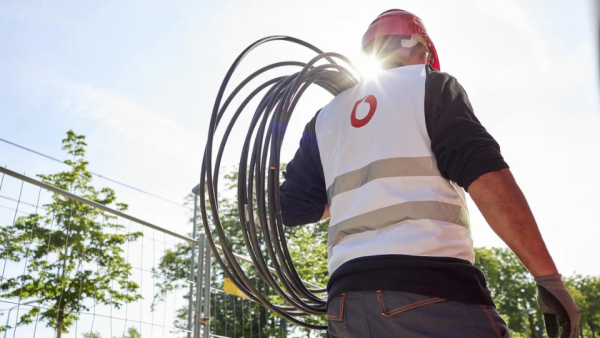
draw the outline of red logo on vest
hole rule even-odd
[[[356,128],[359,128],[364,126],[370,121],[374,114],[376,110],[377,106],[377,101],[376,97],[372,95],[368,95],[355,103],[351,116],[351,125]],[[364,118],[360,119],[356,118],[356,113],[357,107],[363,102],[368,103],[370,108],[368,114]]]

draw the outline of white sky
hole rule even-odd
[[[0,103],[0,137],[62,159],[59,143],[69,128],[88,137],[90,170],[180,202],[198,181],[209,116],[220,82],[234,58],[250,43],[267,35],[282,34],[301,38],[326,51],[336,51],[352,58],[358,57],[362,33],[379,12],[392,8],[408,9],[423,18],[440,56],[442,70],[454,75],[466,89],[479,119],[499,142],[504,155],[529,200],[560,271],[600,275],[597,246],[600,235],[600,221],[595,211],[599,208],[600,120],[598,101],[598,39],[590,1],[505,0],[415,1],[205,1],[107,1],[98,3],[63,1],[36,3],[9,0],[0,4]],[[132,215],[186,234],[189,230],[187,210],[117,186],[100,179],[97,183],[114,187],[120,199],[130,204]],[[232,85],[261,66],[278,61],[291,60],[306,61],[313,55],[288,43],[275,43],[252,54],[233,79]],[[0,142],[0,165],[31,175],[54,172],[65,167]],[[305,122],[330,99],[316,89],[301,102],[290,127],[283,158],[290,160]],[[477,246],[503,246],[502,242],[492,233],[474,205],[470,205],[474,241]],[[238,163],[236,150],[242,145],[244,127],[236,135],[224,163],[228,168]]]

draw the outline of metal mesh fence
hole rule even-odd
[[[244,298],[223,292],[223,279],[218,267],[212,262],[202,235],[197,239],[173,234],[168,231],[133,218],[128,219],[118,212],[103,211],[54,191],[36,181],[2,168],[0,185],[0,337],[85,337],[89,338],[236,337],[290,337],[311,335],[284,321],[266,309]],[[184,257],[171,257],[186,247],[192,247]],[[174,268],[169,268],[169,257],[174,258]],[[86,215],[82,208],[89,208],[91,217]]]
[[[1,199],[0,222],[2,233],[2,271],[0,277],[2,284],[2,315],[4,320],[2,337],[50,337],[58,335],[56,325],[52,325],[50,317],[43,315],[44,311],[52,310],[67,297],[80,299],[77,309],[64,308],[70,314],[76,314],[71,324],[62,330],[62,337],[82,337],[89,332],[96,333],[103,337],[117,337],[128,336],[131,327],[145,337],[180,337],[186,329],[173,326],[177,308],[184,306],[186,302],[178,288],[167,294],[163,301],[151,309],[156,274],[153,270],[159,257],[183,241],[118,217],[110,221],[121,227],[105,227],[103,231],[124,235],[140,232],[140,236],[135,240],[113,246],[107,246],[107,249],[119,248],[130,271],[124,282],[138,284],[137,293],[142,297],[132,302],[123,302],[110,301],[110,292],[100,293],[85,289],[94,287],[93,283],[84,284],[80,281],[85,278],[91,281],[107,270],[95,262],[83,258],[87,239],[74,239],[74,235],[83,236],[69,228],[78,225],[69,219],[58,220],[51,209],[44,206],[54,203],[53,198],[61,198],[46,190],[2,173],[0,192]],[[38,298],[39,294],[24,285],[35,283],[55,281],[55,295]],[[48,270],[63,256],[75,254],[78,249],[78,259],[65,260],[65,264],[76,264],[70,268],[59,271]],[[110,290],[118,290],[127,296],[130,291],[112,280],[109,285]],[[57,246],[52,239],[52,235],[64,237],[64,246]],[[188,276],[179,276],[175,283],[193,283]],[[49,240],[42,242],[34,232],[46,232]],[[105,216],[97,216],[96,222],[103,223],[108,221]],[[40,222],[25,222],[36,214]],[[17,291],[18,297],[6,294],[9,289]],[[21,241],[16,249],[9,242],[13,241]],[[44,253],[46,257],[34,257],[38,251]],[[47,261],[38,268],[30,266]],[[56,277],[41,278],[41,275],[51,275]],[[11,255],[14,250],[19,251],[19,255]],[[20,222],[24,226],[14,229]],[[26,316],[31,313],[29,323]]]

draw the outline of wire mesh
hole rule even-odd
[[[69,201],[46,190],[2,173],[0,180],[0,233],[2,242],[0,246],[0,329],[0,337],[95,337],[89,333],[97,333],[99,337],[135,337],[136,331],[144,337],[186,337],[187,329],[176,325],[177,310],[185,304],[181,292],[169,291],[165,293],[162,300],[152,307],[156,290],[156,282],[163,277],[155,268],[168,251],[187,243],[177,238],[156,235],[156,230],[119,218],[108,220],[109,214],[96,212],[91,219],[73,219],[73,211],[83,208],[82,203]],[[118,236],[130,236],[138,232],[143,233],[134,240],[105,245],[107,251],[118,249],[125,263],[117,269],[128,270],[125,280],[111,280],[107,289],[101,292],[93,281],[104,273],[118,273],[105,266],[87,258],[102,259],[106,258],[91,252],[89,232],[92,228],[84,226],[86,222],[96,222],[102,225],[94,229]],[[41,282],[55,282],[55,294],[47,296],[35,291],[34,285]],[[64,212],[60,220],[55,220],[56,212],[52,206],[58,200],[73,208]],[[175,276],[170,282],[180,285],[195,285],[195,281],[186,276]],[[64,322],[62,330],[57,327],[57,318],[72,315],[69,323]],[[122,299],[131,296],[132,290],[138,295],[129,301]],[[114,227],[103,227],[108,222],[114,223]],[[135,283],[138,287],[132,288],[130,283]],[[67,306],[59,306],[66,303],[72,304]],[[40,236],[42,231],[47,237]],[[56,265],[60,269],[52,270]],[[56,241],[59,236],[63,241]],[[65,264],[55,264],[61,261]]]
[[[190,256],[182,258],[184,270],[175,269],[174,275],[169,275],[160,269],[162,260],[171,253],[192,244],[168,233],[156,234],[157,230],[136,222],[95,210],[91,219],[81,219],[82,202],[71,200],[23,180],[2,173],[0,179],[0,262],[2,269],[0,276],[0,337],[31,337],[138,338],[193,337],[193,330],[188,324],[196,325],[195,313],[210,303],[210,314],[199,315],[198,318],[210,317],[208,337],[294,337],[307,336],[299,328],[287,323],[268,310],[249,300],[223,292],[223,275],[218,265],[211,261],[209,267],[199,281],[195,270],[190,268]],[[94,279],[111,272],[101,260],[106,258],[92,251],[89,234],[99,230],[116,238],[133,236],[131,240],[106,245],[105,250],[116,250],[124,261],[119,268],[127,271],[123,278],[111,278],[107,285],[94,284]],[[25,287],[36,281],[55,282],[55,294],[48,296]],[[208,271],[210,300],[197,302],[196,295],[205,295],[196,291],[196,286],[204,287]],[[58,318],[71,315],[71,320],[59,329]],[[193,251],[201,247],[210,250],[207,245],[195,246],[187,253],[210,258]],[[68,206],[71,210],[57,210],[56,203]],[[100,225],[93,229],[84,225],[92,221]],[[199,337],[204,336],[206,327],[202,325]],[[72,304],[61,309],[62,303]],[[266,290],[265,284],[258,284]],[[194,317],[187,321],[190,314]]]

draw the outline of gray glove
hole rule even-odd
[[[538,289],[538,303],[543,314],[547,333],[550,338],[579,338],[579,332],[580,312],[569,292],[562,281],[560,273],[555,275],[536,277],[535,279]],[[561,326],[562,328],[562,333],[559,337]]]

